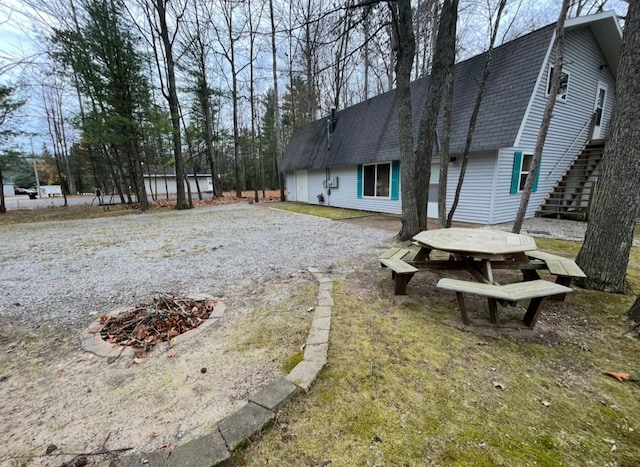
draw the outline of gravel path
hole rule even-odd
[[[342,260],[364,255],[374,264],[376,255],[394,238],[390,232],[270,209],[263,205],[233,205],[153,214],[135,214],[113,218],[0,226],[0,317],[30,327],[54,324],[78,329],[86,325],[99,314],[121,306],[130,306],[159,292],[187,293],[202,292],[217,296],[226,296],[239,288],[248,287],[255,282],[261,283],[306,275],[306,267],[339,268]]]

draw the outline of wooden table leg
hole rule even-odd
[[[393,273],[393,278],[395,281],[395,295],[406,295],[406,288],[409,282],[414,274],[399,274]]]
[[[430,253],[433,249],[422,247],[421,247],[413,259],[415,261],[425,261],[429,259],[430,259]]]
[[[489,260],[482,260],[484,272],[489,284],[493,284],[493,279],[491,263]]]
[[[464,325],[470,325],[470,321],[468,317],[464,300],[464,297],[462,292],[456,292],[456,295],[461,314],[461,318]]]
[[[537,298],[532,298],[528,307],[525,315],[523,321],[526,326],[532,330],[536,323],[540,310],[541,306],[543,302],[546,297],[539,297]]]
[[[569,287],[571,286],[572,278],[571,276],[557,276],[555,281],[556,283],[564,286]],[[563,302],[568,294],[564,293],[566,294],[561,294],[550,296],[550,300]]]
[[[499,325],[500,323],[500,318],[496,299],[492,297],[488,297],[489,315],[490,322],[494,324]]]
[[[540,279],[539,273],[534,269],[522,269],[521,271],[523,275],[523,280],[526,281],[536,280]],[[530,261],[529,257],[523,252],[522,252],[512,254],[514,261],[518,262],[529,263]]]

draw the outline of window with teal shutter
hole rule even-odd
[[[533,154],[524,154],[519,151],[514,153],[514,159],[511,182],[510,193],[513,194],[523,191],[526,180],[531,170],[533,162]],[[532,186],[532,191],[536,193],[541,169],[539,166]]]
[[[357,198],[362,198],[362,194],[363,176],[363,167],[361,164],[357,166]]]
[[[536,173],[536,176],[533,183],[532,188],[532,192],[536,192],[537,191],[538,183],[540,177],[541,167],[541,160]]]
[[[391,186],[391,200],[399,200],[399,188],[400,166],[400,162],[401,161],[397,160],[392,162]]]
[[[522,161],[522,152],[516,151],[514,154],[514,158],[512,172],[512,176],[510,190],[510,194],[516,194],[519,190],[520,176]]]

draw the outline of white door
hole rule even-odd
[[[308,203],[308,172],[305,170],[295,171],[296,196],[296,201]]]
[[[603,133],[603,116],[606,101],[606,97],[608,89],[607,85],[601,82],[599,82],[597,87],[596,98],[594,109],[594,117],[593,126],[592,139],[600,139],[604,136]]]

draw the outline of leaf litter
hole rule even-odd
[[[176,337],[190,330],[194,329],[207,320],[216,303],[216,300],[196,300],[188,298],[182,298],[169,294],[164,294],[154,298],[149,302],[139,304],[116,315],[104,315],[99,318],[103,326],[100,332],[102,339],[110,343],[123,346],[130,346],[140,351],[147,352],[160,342],[170,342]]]

